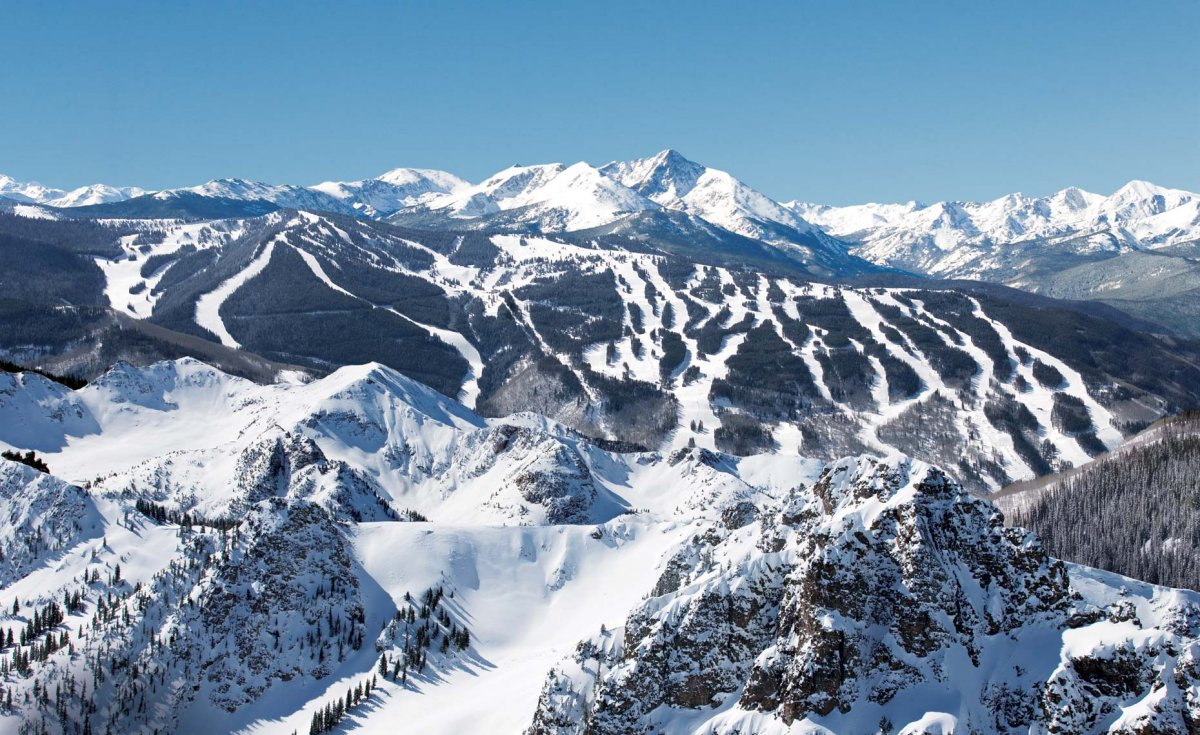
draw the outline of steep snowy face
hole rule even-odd
[[[744,184],[728,173],[692,162],[673,150],[667,149],[652,157],[625,162],[614,162],[600,169],[603,173],[643,196],[666,208],[691,214],[732,232],[756,239],[772,239],[772,235],[763,223],[774,223],[793,228],[802,233],[810,233],[815,229],[799,215]]]
[[[694,189],[699,181],[708,171],[707,167],[689,160],[674,150],[667,149],[652,157],[623,162],[613,162],[601,168],[601,172],[652,200],[669,208],[676,208],[687,194]]]
[[[33,373],[0,373],[0,435],[0,441],[13,447],[40,452],[51,452],[63,448],[68,436],[81,436],[97,433],[101,427],[84,401],[66,386]]]
[[[1121,581],[1081,569],[1074,583],[1065,565],[1048,557],[1028,532],[1005,528],[995,507],[969,495],[937,469],[904,459],[854,458],[830,465],[813,485],[798,489],[754,524],[731,532],[716,528],[696,536],[672,558],[648,599],[622,627],[587,640],[547,678],[529,733],[684,733],[789,732],[948,731],[967,725],[988,732],[1131,732],[1154,723],[1173,733],[1198,714],[1194,691],[1200,680],[1194,661],[1200,650],[1200,596],[1143,588],[1131,593]]]
[[[505,169],[476,186],[459,189],[448,196],[430,201],[428,208],[457,219],[468,219],[511,212],[511,219],[547,232],[556,232],[586,229],[609,223],[625,214],[656,208],[653,203],[612,180],[590,165],[581,162],[573,165],[549,164]]]
[[[102,531],[101,517],[89,495],[83,490],[23,464],[0,459],[0,550],[0,587],[6,587],[27,574],[36,567],[50,563],[59,555],[84,540],[98,537]]]
[[[433,200],[428,205],[430,209],[443,211],[456,218],[469,218],[493,214],[500,211],[524,206],[535,192],[562,172],[566,168],[561,163],[529,166],[515,166],[502,170],[477,185],[459,189],[451,195]]]

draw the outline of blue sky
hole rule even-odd
[[[440,167],[475,181],[512,163],[585,160],[597,164],[673,147],[696,160],[730,171],[774,198],[831,202],[992,198],[1014,190],[1041,195],[1071,184],[1106,193],[1133,177],[1200,191],[1200,2],[811,3],[607,2],[236,3],[198,2],[9,3],[0,26],[6,69],[0,80],[0,173],[64,188],[98,181],[161,188],[228,176],[297,183],[364,178],[396,166]]]

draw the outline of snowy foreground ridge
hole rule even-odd
[[[0,446],[36,451],[54,474],[0,459],[0,732],[761,733],[1191,733],[1200,727],[1200,594],[1163,588],[1049,558],[1031,533],[1005,527],[995,505],[968,494],[938,468],[899,455],[849,457],[828,464],[779,453],[738,458],[699,448],[628,454],[607,452],[550,420],[527,414],[492,420],[379,364],[345,367],[318,381],[257,385],[187,358],[138,369],[122,364],[77,392],[33,374],[0,373]]]

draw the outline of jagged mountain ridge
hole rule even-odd
[[[960,730],[1001,733],[1190,732],[1196,722],[1196,599],[1186,594],[1119,588],[1119,578],[1050,559],[1029,532],[1003,528],[1001,515],[990,504],[965,495],[938,470],[907,461],[854,458],[827,467],[811,488],[801,486],[754,524],[696,535],[671,559],[649,597],[619,629],[604,630],[584,642],[547,677],[529,735],[580,733],[711,733],[952,732]]]
[[[488,420],[381,365],[348,367],[318,381],[259,386],[185,359],[143,368],[120,366],[82,390],[65,391],[38,375],[16,374],[0,397],[4,444],[41,443],[52,470],[89,478],[88,486],[68,489],[96,507],[100,521],[0,589],[0,600],[21,599],[21,612],[0,616],[0,629],[20,629],[54,603],[64,608],[46,618],[55,643],[6,647],[0,659],[21,669],[0,674],[15,707],[0,707],[0,729],[38,725],[53,733],[80,727],[85,714],[93,728],[289,732],[307,727],[315,710],[374,675],[379,690],[346,715],[362,732],[393,732],[397,722],[431,732],[640,732],[783,732],[788,721],[833,731],[890,720],[895,731],[1001,722],[1012,732],[1131,732],[1150,723],[1167,732],[1200,716],[1195,692],[1199,597],[1055,562],[1024,532],[1003,529],[993,505],[970,497],[938,470],[896,455],[823,463],[780,454],[739,458],[699,449],[630,454],[608,452],[537,416]],[[236,472],[189,485],[189,453],[213,445],[230,456],[282,431],[296,438],[273,460],[234,463]],[[287,476],[314,447],[351,470],[332,479],[334,493],[304,495]],[[358,520],[338,509],[361,477],[376,477],[389,520]],[[557,518],[536,511],[570,495],[590,514]],[[24,488],[34,498],[63,492],[65,483],[43,476]],[[467,647],[438,643],[463,624],[470,629]],[[380,657],[403,664],[404,678],[378,674]],[[39,705],[34,685],[54,691],[64,708]],[[491,490],[510,481],[519,496],[476,492],[469,477]],[[432,646],[406,648],[417,630],[436,631]],[[465,480],[432,493],[430,483],[447,472]],[[248,503],[220,516],[222,497],[231,493]],[[434,522],[403,522],[409,507],[421,507]],[[836,650],[870,666],[838,668]],[[589,683],[597,659],[604,664],[603,683]],[[716,652],[723,665],[703,665]]]
[[[1014,194],[988,202],[940,202],[933,204],[872,204],[838,207],[791,202],[790,208],[837,237],[852,243],[850,251],[870,261],[925,275],[989,281],[1055,297],[1099,301],[1154,324],[1167,333],[1197,336],[1196,304],[1200,286],[1196,244],[1200,237],[1200,195],[1134,180],[1107,197],[1071,188],[1043,198]]]
[[[1191,241],[1200,237],[1200,195],[1134,179],[1107,197],[1071,187],[1045,197],[1032,197],[1017,193],[986,202],[954,202],[854,205],[842,207],[792,202],[785,206],[817,224],[832,235],[856,242],[855,250],[874,262],[885,263],[916,272],[958,277],[984,272],[988,264],[976,262],[1005,244],[1042,240],[1047,249],[1055,247],[1119,252],[1128,249],[1154,249]]]
[[[77,391],[32,373],[0,374],[0,444],[36,451],[60,474],[89,485],[94,494],[116,498],[138,496],[174,511],[209,518],[236,518],[262,500],[277,497],[315,502],[337,518],[359,521],[387,520],[379,508],[415,512],[443,523],[574,523],[607,521],[634,506],[716,519],[730,506],[755,497],[729,470],[737,464],[705,469],[705,455],[684,449],[659,476],[664,485],[682,487],[686,475],[696,488],[712,487],[704,496],[625,497],[629,476],[643,472],[621,456],[598,450],[569,428],[528,414],[487,421],[460,404],[383,365],[348,366],[316,381],[258,385],[187,358],[138,368],[123,363]]]
[[[639,213],[665,210],[695,217],[723,230],[770,244],[839,249],[838,239],[853,242],[853,252],[874,263],[937,276],[996,279],[998,247],[1035,240],[1045,250],[1082,256],[1108,255],[1195,242],[1200,235],[1200,195],[1134,180],[1107,197],[1071,187],[1042,198],[1014,193],[988,202],[947,202],[837,206],[772,200],[725,172],[699,164],[668,148],[652,157],[594,167],[585,163],[514,166],[474,185],[446,172],[423,169],[396,169],[370,179],[305,186],[268,184],[240,179],[219,179],[200,185],[155,193],[165,199],[187,193],[237,200],[263,200],[280,206],[371,217],[388,217],[402,224],[464,224],[528,232],[563,232],[615,226]],[[148,194],[143,189],[96,185],[69,192],[0,178],[0,194],[23,202],[68,207],[116,202]],[[636,228],[642,238],[662,233],[662,228]]]

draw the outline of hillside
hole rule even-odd
[[[741,458],[699,449],[615,454],[550,421],[528,414],[490,420],[382,365],[345,367],[320,380],[258,385],[188,359],[139,368],[120,365],[77,391],[30,373],[10,375],[0,392],[0,444],[37,450],[59,476],[0,462],[0,538],[7,539],[0,628],[14,637],[0,652],[0,729],[290,733],[314,726],[392,733],[397,724],[438,732],[839,732],[884,724],[892,732],[963,726],[1008,732],[1178,732],[1195,721],[1200,597],[1060,562],[1048,556],[1032,534],[1005,528],[994,506],[969,494],[935,467],[897,455],[852,457],[829,463],[780,454]]]
[[[617,238],[580,239],[410,230],[359,218],[280,210],[256,217],[181,222],[176,220],[43,220],[0,215],[14,255],[37,250],[25,273],[10,278],[10,331],[0,343],[10,361],[92,376],[119,358],[141,362],[190,354],[233,367],[225,353],[250,353],[259,365],[294,365],[320,376],[344,365],[378,361],[492,417],[533,410],[593,437],[657,450],[695,446],[741,454],[781,451],[830,460],[849,453],[901,451],[950,468],[971,488],[984,491],[1083,462],[1159,416],[1193,405],[1200,390],[1195,344],[1138,333],[1127,326],[1050,301],[1033,305],[999,294],[969,295],[933,283],[904,287],[850,287],[750,268],[712,265]],[[170,346],[144,339],[131,343],[129,330],[109,330],[106,340],[95,337],[108,311],[162,330]]]
[[[1065,559],[1163,585],[1200,590],[1200,428],[1195,414],[1162,422],[1135,437],[1116,452],[1061,477],[1050,477],[1028,489],[1018,488],[995,499],[1006,511],[1011,523],[1038,531],[1049,552]]]

